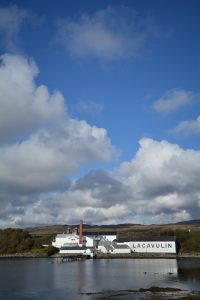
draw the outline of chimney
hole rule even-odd
[[[83,244],[83,235],[82,237],[83,231],[83,227],[82,229],[83,225],[83,221],[81,220],[80,219],[79,232],[79,245],[82,246]]]

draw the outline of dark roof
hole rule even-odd
[[[157,237],[134,237],[120,238],[116,241],[121,242],[127,242],[136,241],[141,242],[146,241],[144,242],[153,241],[157,241],[162,242],[175,241],[176,239],[176,237],[174,236],[159,236]]]
[[[111,244],[111,242],[106,240],[102,240],[97,244],[100,246],[110,246]]]
[[[108,245],[104,245],[104,247],[105,247],[107,251],[112,251],[114,249],[112,247]]]
[[[119,245],[114,243],[112,244],[113,248],[118,249],[131,249],[127,246],[129,245],[123,244],[125,245]]]

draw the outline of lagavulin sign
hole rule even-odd
[[[124,243],[126,244],[130,247],[132,251],[136,252],[155,253],[176,253],[176,245],[175,241],[135,241],[132,241]]]

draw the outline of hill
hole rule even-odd
[[[85,233],[90,232],[98,232],[111,231],[115,231],[119,233],[126,234],[142,235],[146,233],[151,233],[157,235],[161,233],[168,232],[173,232],[178,230],[191,231],[200,231],[200,220],[192,220],[188,221],[171,224],[154,224],[150,225],[134,224],[128,223],[124,224],[110,225],[95,225],[83,224],[83,229]],[[25,229],[32,235],[35,236],[51,235],[55,235],[66,231],[69,226],[72,229],[78,228],[79,224],[72,225],[64,224],[62,225],[54,225],[35,227],[30,227]]]
[[[188,221],[184,221],[176,223],[176,224],[185,225],[200,225],[200,220],[190,220]]]

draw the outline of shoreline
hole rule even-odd
[[[94,293],[92,292],[85,293],[81,293],[81,295],[86,295],[93,296],[93,299],[103,300],[116,299],[121,300],[130,299],[147,299],[151,300],[160,299],[172,299],[176,300],[180,299],[187,300],[196,300],[200,299],[200,291],[188,291],[177,288],[163,287],[152,286],[152,287],[145,289],[141,288],[137,290],[132,290],[130,289],[126,290],[106,291]]]
[[[97,256],[93,259],[149,259],[177,259],[181,258],[180,259],[184,258],[187,259],[191,258],[200,259],[200,253],[192,253],[174,254],[168,255],[170,254],[159,254],[161,255],[155,254],[149,254],[141,253],[135,254],[137,253],[132,253],[130,254],[125,254],[127,255],[121,254],[97,254]],[[84,259],[88,258],[83,256],[77,255],[73,255],[55,254],[50,256],[49,257],[47,253],[33,253],[16,253],[14,254],[0,254],[0,259],[11,258],[68,258],[66,257],[71,258],[80,257]]]

